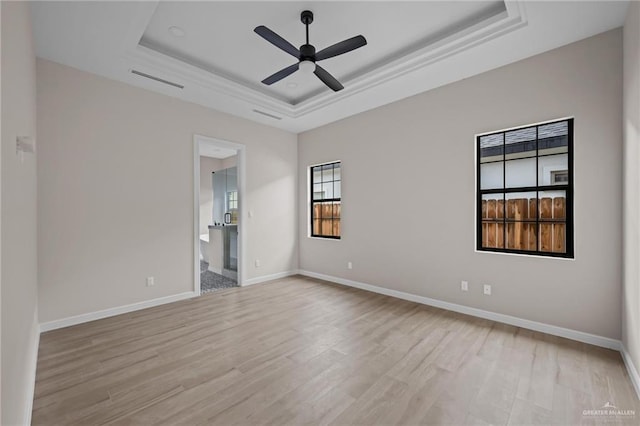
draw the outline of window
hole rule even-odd
[[[327,238],[340,239],[341,231],[340,227],[341,209],[341,162],[334,162],[310,167],[311,197],[311,236]]]
[[[230,216],[230,221],[229,223],[233,224],[237,224],[238,210],[238,191],[227,191],[226,193],[227,200],[226,198],[227,206],[227,212]]]
[[[237,191],[228,191],[227,194],[227,210],[237,210],[238,206],[238,202]]]
[[[573,237],[573,118],[529,126],[477,136],[477,250],[488,251],[574,258]]]
[[[566,170],[559,170],[557,171],[551,171],[551,180],[552,184],[556,185],[561,184],[567,184],[569,180],[568,177],[568,171]]]

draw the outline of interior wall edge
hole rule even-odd
[[[0,423],[4,425],[29,425],[34,393],[35,374],[39,342],[38,323],[40,314],[37,293],[38,280],[37,231],[37,152],[20,155],[16,149],[16,142],[20,136],[30,137],[39,150],[39,141],[37,129],[36,70],[35,66],[36,60],[33,39],[33,26],[28,2],[1,2],[1,79],[1,158],[1,244],[3,248],[0,264],[2,285],[1,292],[1,368],[1,404]]]
[[[24,398],[26,402],[25,407],[25,412],[23,417],[26,425],[31,425],[31,420],[33,407],[33,403],[35,396],[35,388],[37,368],[40,337],[41,332],[38,321],[38,312],[36,308],[31,329],[30,338],[31,345],[28,354],[28,361],[27,365],[29,369],[28,374],[29,379]]]
[[[640,267],[638,261],[640,257],[640,234],[638,230],[640,226],[640,155],[640,6],[639,2],[632,1],[629,5],[623,29],[623,82],[624,86],[623,99],[623,162],[622,166],[623,182],[623,214],[622,218],[623,240],[622,331],[623,357],[636,391],[640,398],[640,377],[638,373],[640,366]]]

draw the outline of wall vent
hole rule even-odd
[[[283,118],[281,117],[279,117],[260,110],[253,109],[253,112],[266,116],[273,119],[280,120]]]
[[[162,83],[168,85],[181,89],[185,88],[184,87],[183,85],[176,83],[151,75],[132,69],[131,72],[133,74],[146,78]]]

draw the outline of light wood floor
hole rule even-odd
[[[640,407],[618,353],[596,347],[396,299],[300,277],[295,277],[249,287],[224,290],[197,298],[46,333],[41,338],[32,424],[146,424],[150,425],[235,424],[334,424],[585,424],[623,422],[640,425]],[[584,417],[583,410],[598,409],[608,402],[623,410],[636,410],[636,418]]]

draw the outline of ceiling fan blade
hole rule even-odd
[[[265,84],[269,85],[273,84],[288,76],[299,69],[299,63],[296,63],[277,72],[268,77],[261,82]]]
[[[255,34],[256,33],[272,44],[284,51],[299,59],[300,57],[300,53],[298,49],[290,43],[280,36],[268,28],[264,26],[259,26],[254,29]]]
[[[316,53],[315,60],[318,61],[326,59],[340,55],[356,49],[361,47],[367,44],[366,38],[361,35],[359,35],[335,44],[324,49]]]
[[[325,84],[330,88],[336,92],[341,90],[344,88],[340,82],[324,69],[316,64],[316,68],[314,74]]]

